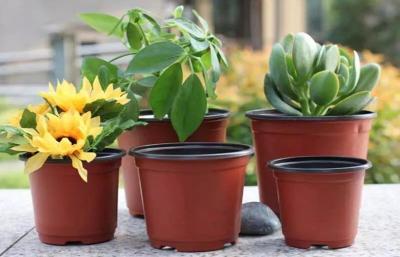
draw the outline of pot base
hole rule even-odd
[[[129,213],[132,217],[137,218],[144,219],[144,214],[142,212],[134,211],[130,209],[129,208]]]
[[[214,241],[202,242],[176,242],[170,241],[154,240],[150,240],[150,242],[151,246],[157,249],[161,249],[165,247],[170,247],[174,249],[179,252],[202,252],[219,250],[225,248],[225,245],[228,244],[235,245],[237,240],[238,239],[227,239],[225,240]]]
[[[55,245],[59,245],[76,244],[85,245],[101,243],[109,241],[113,239],[114,237],[114,232],[110,233],[97,235],[85,236],[53,236],[40,234],[38,235],[41,242],[46,244]]]
[[[289,246],[302,249],[308,249],[312,247],[313,246],[321,247],[326,246],[330,249],[336,249],[348,247],[352,245],[354,241],[352,239],[337,241],[317,241],[303,240],[289,239],[285,239],[285,243]]]

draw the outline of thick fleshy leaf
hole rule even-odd
[[[351,95],[345,98],[336,104],[329,112],[330,115],[346,115],[355,113],[359,111],[363,108],[370,102],[371,98],[370,92],[368,91],[362,91]]]
[[[80,18],[87,24],[93,28],[97,31],[102,33],[111,34],[120,38],[124,37],[123,36],[123,33],[121,23],[119,18],[107,14],[101,13],[82,13],[84,14],[80,14]]]
[[[325,59],[325,69],[330,71],[335,72],[338,66],[340,59],[339,49],[336,45],[332,45],[327,49]]]
[[[171,42],[159,42],[148,46],[139,51],[132,60],[129,64],[127,70],[128,73],[141,73],[148,74],[161,71],[162,70],[174,63],[184,55],[184,49],[178,45]]]
[[[380,74],[381,70],[379,65],[374,63],[370,63],[362,67],[360,72],[360,76],[356,89],[357,92],[364,91],[370,91],[374,88],[378,81],[380,77]]]
[[[293,34],[289,34],[285,36],[280,42],[280,43],[283,47],[286,53],[292,53],[294,39],[294,35]]]
[[[358,82],[360,75],[360,62],[359,57],[356,51],[354,51],[354,55],[352,60],[352,64],[350,69],[349,72],[349,77],[348,81],[346,85],[346,91],[344,92],[352,92],[352,91],[356,86]]]
[[[105,66],[108,70],[108,79],[110,82],[114,82],[117,80],[118,76],[118,67],[102,59],[95,57],[85,57],[82,64],[81,71],[82,75],[87,78],[90,82],[93,82],[94,80],[99,74],[101,67]]]
[[[291,115],[302,116],[302,113],[296,109],[286,103],[281,99],[276,90],[276,87],[273,80],[272,79],[269,74],[266,74],[264,82],[264,91],[267,99],[271,105],[279,111],[283,113],[289,114]]]
[[[137,25],[130,22],[129,22],[126,28],[126,34],[127,40],[131,49],[135,50],[139,50],[142,46],[142,41],[143,37]]]
[[[171,112],[171,121],[180,141],[184,141],[194,132],[198,129],[202,122],[207,109],[207,104],[206,95],[204,90],[199,79],[196,74],[191,74],[180,88],[178,94],[175,99]]]
[[[155,84],[150,93],[149,101],[153,111],[156,118],[160,119],[164,118],[165,115],[169,113],[172,107],[175,98],[177,94],[182,83],[183,74],[182,69],[180,64],[174,64],[164,71],[158,79]]]
[[[283,48],[280,44],[275,44],[272,49],[272,50],[269,62],[270,74],[269,76],[271,77],[280,92],[294,99],[298,98],[297,97],[292,88],[289,80],[287,63],[286,62],[286,57],[285,52]]]
[[[318,50],[317,46],[315,42],[308,34],[304,33],[297,33],[295,36],[293,46],[293,62],[297,72],[298,78],[306,78],[312,73],[313,69],[314,62],[318,54]]]
[[[337,95],[339,88],[339,83],[337,75],[331,71],[326,70],[317,73],[311,78],[310,85],[310,97],[312,101],[321,106],[326,106],[334,100]]]

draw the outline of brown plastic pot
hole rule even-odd
[[[104,242],[113,239],[117,223],[118,183],[118,176],[121,159],[125,152],[117,149],[107,149],[102,152],[97,154],[97,156],[91,163],[84,163],[84,167],[88,170],[88,183],[84,182],[72,165],[70,160],[64,159],[60,160],[50,159],[38,170],[33,173],[29,176],[35,219],[36,228],[40,240],[44,243],[58,245],[63,245],[71,243],[90,244]],[[22,155],[21,159],[26,160],[29,155]]]
[[[294,247],[306,249],[312,246],[327,246],[332,249],[347,247],[352,245],[357,233],[358,220],[365,170],[371,167],[371,163],[363,159],[344,157],[295,157],[273,160],[268,164],[272,168],[277,184],[282,228],[286,244]]]
[[[254,110],[245,113],[251,120],[253,135],[253,140],[256,152],[257,164],[257,172],[259,192],[261,201],[271,207],[275,213],[279,214],[279,206],[277,195],[275,182],[271,170],[266,164],[273,159],[295,156],[344,156],[360,158],[366,158],[368,149],[369,133],[375,113],[367,111],[362,111],[358,114],[343,116],[325,116],[317,117],[291,116],[272,110]]]
[[[134,129],[124,132],[118,139],[119,147],[127,151],[132,148],[144,145],[164,143],[173,143],[179,141],[169,119],[159,120],[154,118],[151,110],[146,110],[141,112],[140,116],[140,120],[149,123],[145,126],[135,127]],[[228,122],[229,112],[225,110],[215,109],[210,108],[208,113],[205,117],[204,121],[196,132],[188,138],[187,142],[224,142],[226,138],[226,129]],[[127,205],[132,216],[143,216],[143,206],[137,170],[134,159],[127,156],[122,159],[122,166],[125,190]]]
[[[129,153],[135,157],[138,168],[144,203],[144,209],[148,235],[152,246],[156,248],[171,247],[178,251],[187,252],[210,251],[224,248],[224,244],[233,244],[237,241],[240,228],[240,214],[243,190],[245,170],[252,152],[251,146],[235,144],[207,143],[182,143],[180,144],[162,144],[139,147]]]

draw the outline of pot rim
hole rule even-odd
[[[190,142],[188,143],[171,143],[155,144],[142,146],[135,148],[130,148],[129,155],[136,157],[140,157],[148,159],[169,160],[208,160],[236,158],[241,157],[248,156],[252,156],[254,153],[253,146],[243,144],[227,143],[197,142]],[[169,153],[162,153],[162,151],[172,151],[177,149],[182,150],[186,150],[186,153],[177,154]],[[207,150],[211,151],[214,150],[218,152],[200,153],[194,153],[190,154],[189,150],[197,150]],[[227,152],[222,152],[225,150]]]
[[[215,108],[208,108],[208,113],[204,116],[204,120],[213,120],[229,118],[230,114],[229,110],[225,109]],[[166,118],[161,119],[161,120],[154,117],[153,115],[153,111],[150,109],[145,109],[140,111],[139,119],[140,121],[149,122],[170,122],[170,118],[164,117]],[[145,115],[147,117],[142,117]]]
[[[126,155],[126,151],[122,150],[123,149],[111,148],[106,148],[102,151],[96,153],[96,158],[91,162],[98,162],[109,161],[119,159]],[[72,161],[68,158],[58,159],[47,158],[46,163],[69,163]],[[23,161],[25,161],[30,157],[33,155],[29,153],[27,153],[19,155],[19,159]]]
[[[329,121],[352,120],[356,120],[371,119],[376,117],[377,115],[376,113],[371,111],[363,110],[355,114],[349,115],[324,116],[297,116],[285,114],[280,112],[275,109],[258,109],[254,110],[246,111],[246,116],[251,119],[262,120],[288,120],[293,121],[297,120],[306,121]]]
[[[351,157],[337,156],[298,156],[294,157],[288,157],[284,158],[276,159],[269,161],[267,165],[275,171],[273,172],[300,173],[343,173],[348,172],[363,171],[368,169],[372,167],[372,163],[365,159]],[[324,166],[310,167],[305,167],[297,166],[295,165],[308,164],[313,164],[320,165],[324,163],[326,164],[330,163],[331,167]]]

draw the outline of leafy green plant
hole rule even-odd
[[[379,80],[380,74],[380,66],[372,62],[361,67],[359,57],[356,51],[350,57],[345,50],[340,48],[336,45],[320,45],[305,33],[299,33],[295,35],[289,34],[280,42],[273,46],[269,63],[270,73],[265,76],[265,94],[271,105],[281,112],[292,115],[304,116],[347,115],[357,113],[369,104],[373,99],[370,93]]]
[[[151,88],[148,101],[156,118],[161,119],[169,117],[180,141],[186,140],[200,125],[207,111],[207,98],[216,99],[215,88],[220,76],[222,68],[227,66],[227,61],[221,49],[221,41],[214,35],[210,31],[206,21],[194,11],[192,11],[200,25],[182,16],[183,6],[179,6],[174,10],[173,18],[165,20],[162,24],[141,9],[131,9],[120,18],[100,13],[87,13],[81,14],[81,19],[97,31],[119,38],[127,48],[129,52],[108,61],[93,57],[89,57],[84,59],[81,71],[86,78],[93,79],[98,75],[103,84],[112,83],[130,94],[142,94],[145,88]],[[128,56],[132,59],[126,69],[121,69],[115,65],[114,61]],[[183,78],[183,66],[189,66],[190,73],[187,78]]]

